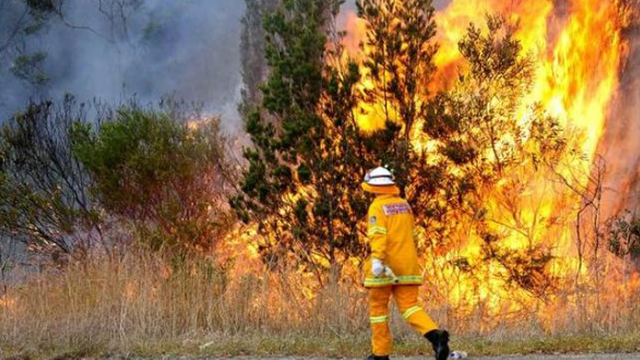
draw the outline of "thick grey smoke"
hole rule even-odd
[[[66,93],[74,94],[81,102],[95,98],[112,103],[125,101],[134,95],[142,102],[155,102],[164,96],[202,103],[211,114],[222,115],[227,130],[236,133],[241,132],[242,126],[236,108],[240,98],[241,80],[239,58],[239,48],[241,27],[240,20],[245,10],[245,2],[241,0],[136,0],[142,5],[137,8],[127,8],[123,15],[111,6],[115,3],[136,3],[131,0],[66,0],[64,4],[64,21],[53,15],[43,30],[34,36],[29,36],[23,50],[27,53],[42,51],[48,54],[42,65],[49,79],[45,86],[36,87],[12,75],[10,59],[4,57],[0,63],[0,124],[25,105],[28,100],[59,99]],[[5,11],[20,1],[0,0]],[[443,9],[451,0],[434,0],[437,9]],[[355,0],[348,0],[345,5],[346,11],[355,11]],[[20,14],[20,9],[14,9],[16,17]]]
[[[97,98],[111,103],[125,101],[134,95],[142,102],[155,102],[163,96],[173,96],[178,99],[202,103],[208,112],[222,116],[228,130],[235,131],[241,128],[236,108],[239,99],[240,79],[239,53],[240,19],[244,11],[244,0],[140,0],[140,7],[127,9],[126,13],[110,12],[113,1],[85,0],[66,0],[64,7],[64,21],[54,16],[48,22],[44,31],[27,39],[27,50],[47,52],[43,67],[50,79],[43,88],[37,88],[14,76],[10,71],[11,63],[0,63],[0,119],[4,120],[23,106],[30,99],[59,98],[65,93],[71,93],[83,101]]]
[[[605,180],[606,191],[604,199],[606,207],[605,211],[607,216],[616,215],[625,210],[636,211],[640,210],[640,25],[625,34],[630,43],[630,49],[629,58],[621,77],[621,82],[617,97],[612,105],[599,151],[604,157],[607,172]]]
[[[434,0],[433,5],[434,3],[434,7],[438,10],[440,10],[447,6],[451,1],[452,0]]]
[[[0,125],[31,100],[61,99],[65,93],[74,94],[79,101],[90,101],[94,98],[113,104],[126,102],[134,95],[141,103],[157,103],[163,96],[172,96],[176,99],[201,103],[209,114],[220,115],[227,131],[237,134],[242,128],[237,109],[241,85],[239,51],[241,19],[245,8],[243,0],[64,0],[64,18],[54,15],[49,16],[42,30],[7,47],[17,19],[27,14],[23,0],[0,0]],[[42,69],[49,79],[43,86],[36,86],[14,75],[12,67],[21,54],[32,54],[43,51],[47,55],[42,64]],[[8,259],[26,259],[24,245],[11,239],[0,238],[0,265],[4,265]],[[122,13],[113,4],[136,4],[140,6],[126,8]],[[6,279],[5,267],[0,266],[0,282]]]

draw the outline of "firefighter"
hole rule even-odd
[[[414,218],[408,202],[399,196],[400,192],[394,181],[394,177],[390,171],[383,167],[378,167],[368,172],[362,184],[364,190],[377,196],[368,210],[368,229],[367,236],[371,251],[371,257],[365,265],[366,278],[364,284],[368,288],[370,321],[372,330],[372,343],[373,353],[367,360],[388,360],[392,349],[392,337],[388,324],[388,304],[392,294],[405,321],[432,343],[436,360],[446,360],[449,355],[448,341],[450,336],[447,331],[441,330],[419,305],[417,300],[422,278],[414,238]]]

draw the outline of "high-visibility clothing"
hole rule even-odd
[[[400,188],[395,185],[389,185],[381,186],[371,185],[366,182],[362,182],[361,187],[366,191],[374,194],[385,195],[398,195],[400,192]]]
[[[371,257],[380,260],[391,269],[396,278],[383,275],[376,278],[371,272],[371,258],[365,264],[365,287],[371,288],[396,284],[414,285],[422,283],[421,269],[419,265],[414,237],[414,217],[408,202],[397,195],[379,195],[370,206],[367,219],[368,225],[367,237],[371,250]]]
[[[404,320],[416,330],[419,334],[424,335],[429,332],[438,328],[435,323],[427,314],[418,303],[417,297],[418,297],[419,286],[415,285],[400,285],[394,286],[377,287],[369,289],[369,308],[370,320],[372,331],[372,340],[373,354],[377,356],[386,356],[391,355],[393,339],[388,324],[389,317],[388,310],[389,301],[392,293]]]

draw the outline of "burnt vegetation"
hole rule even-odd
[[[187,105],[168,101],[156,107],[144,107],[133,103],[114,108],[100,104],[79,104],[69,95],[62,103],[49,102],[33,103],[2,127],[0,150],[0,233],[3,237],[22,242],[33,252],[59,264],[63,263],[71,257],[82,257],[97,246],[109,255],[117,255],[130,245],[161,251],[179,260],[189,253],[210,249],[220,237],[230,229],[233,219],[226,204],[226,196],[232,189],[233,167],[226,156],[227,140],[220,132],[219,119],[199,117]]]

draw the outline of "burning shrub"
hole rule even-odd
[[[78,107],[72,97],[68,96],[59,105],[49,101],[29,104],[24,111],[18,113],[4,126],[0,139],[0,235],[26,243],[32,250],[58,258],[60,254],[70,254],[83,242],[99,241],[99,229],[98,212],[88,193],[90,181],[78,159],[72,153],[69,131],[74,120],[86,118],[86,107]]]
[[[92,178],[92,194],[105,210],[125,222],[133,225],[141,239],[153,249],[180,253],[189,249],[205,250],[210,248],[215,240],[231,227],[225,197],[228,192],[232,170],[227,161],[225,152],[226,140],[220,133],[219,120],[214,118],[194,122],[171,111],[146,109],[134,106],[120,108],[112,119],[104,120],[97,128],[86,122],[75,122],[72,133],[74,153]]]
[[[640,259],[640,217],[639,217],[629,212],[627,214],[610,220],[608,224],[609,232],[609,248],[611,252],[618,256],[623,258],[630,257],[632,261],[638,264]]]
[[[521,44],[514,37],[514,31],[502,17],[488,16],[486,34],[472,24],[459,43],[459,49],[464,60],[459,80],[454,82],[451,89],[439,92],[430,102],[423,130],[430,140],[436,143],[437,151],[433,151],[448,177],[459,193],[459,200],[446,210],[450,213],[469,213],[473,218],[459,221],[468,222],[482,242],[481,251],[483,261],[475,263],[482,268],[491,262],[501,268],[496,274],[508,284],[516,286],[543,298],[554,289],[555,277],[548,273],[553,258],[551,248],[543,244],[544,238],[536,238],[535,223],[525,222],[522,212],[527,207],[518,203],[518,199],[525,193],[536,187],[541,175],[553,168],[564,155],[568,147],[565,133],[556,120],[547,116],[537,107],[526,103],[525,99],[532,82],[533,66],[530,58],[522,54]],[[470,239],[446,238],[440,246],[457,247],[456,241],[474,242]],[[521,121],[516,113],[528,105],[530,121]],[[521,172],[529,174],[529,178],[522,177]]]
[[[363,140],[352,113],[356,97],[354,85],[360,80],[358,67],[354,62],[342,63],[343,54],[338,34],[332,34],[333,43],[328,45],[326,32],[338,10],[339,1],[296,0],[287,2],[281,9],[265,17],[266,45],[266,59],[271,71],[269,78],[262,88],[263,100],[259,106],[245,116],[246,129],[255,146],[245,150],[245,157],[250,163],[241,183],[242,194],[231,202],[244,221],[256,221],[264,240],[258,246],[267,264],[278,264],[290,259],[306,270],[321,275],[328,266],[341,266],[348,257],[362,255],[364,251],[363,243],[359,241],[359,234],[364,230],[358,222],[366,213],[366,199],[359,187],[361,177],[370,163],[370,152],[364,151]]]
[[[98,245],[107,253],[111,253],[114,247],[129,244],[137,237],[153,249],[182,254],[188,249],[206,250],[231,227],[232,218],[226,202],[233,170],[225,154],[226,139],[221,135],[218,119],[211,119],[197,123],[193,121],[188,109],[166,104],[159,109],[144,109],[134,104],[122,107],[116,111],[98,104],[93,108],[87,104],[77,105],[72,97],[68,96],[60,105],[49,101],[30,105],[4,126],[0,140],[0,235],[25,243],[32,252],[60,262],[66,258],[60,255],[82,254]]]

